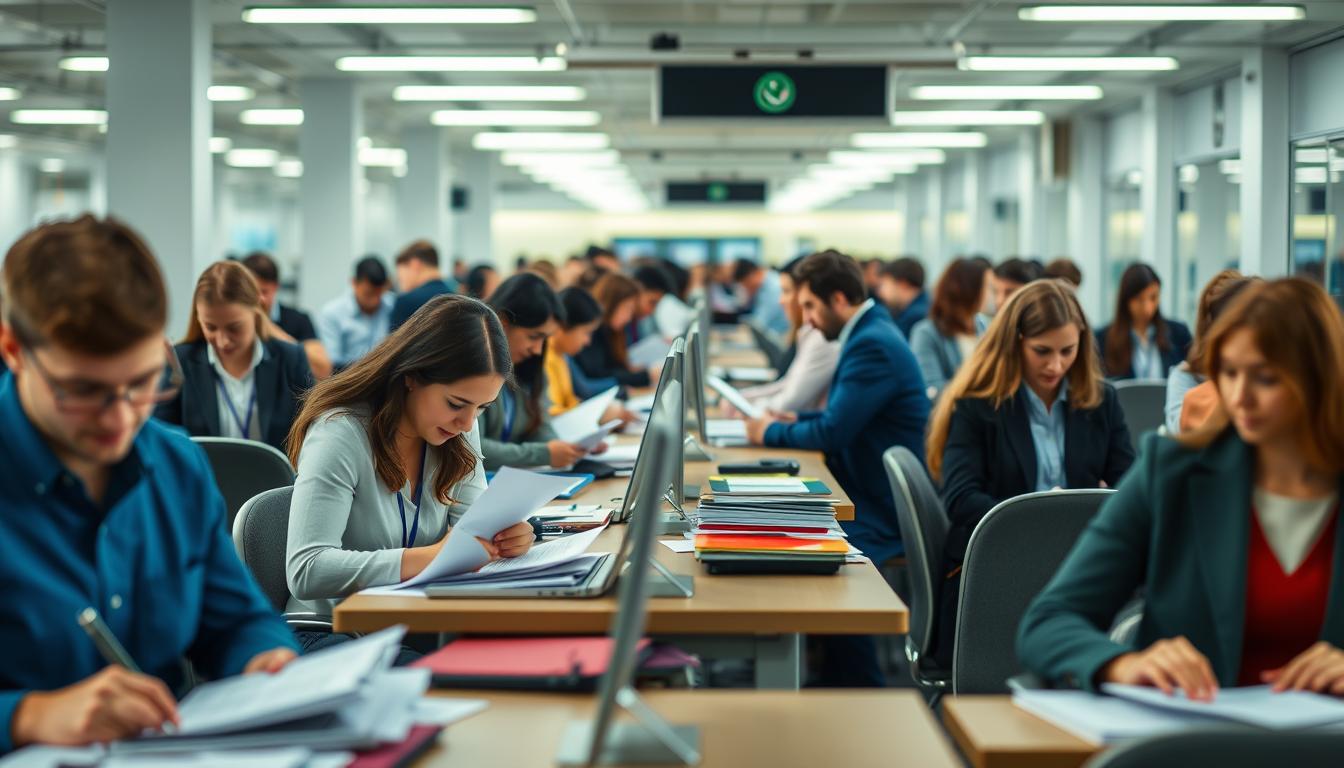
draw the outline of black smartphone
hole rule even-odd
[[[733,463],[720,464],[718,468],[719,474],[778,474],[797,475],[800,470],[799,462],[792,459],[761,459],[755,462]]]

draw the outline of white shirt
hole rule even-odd
[[[856,312],[844,325],[838,338],[838,342],[841,349],[846,344],[850,335],[860,319],[866,312],[873,308],[875,304],[874,300],[870,298],[860,305]]]
[[[1273,494],[1257,486],[1253,491],[1253,503],[1256,516],[1267,542],[1286,574],[1293,574],[1306,558],[1316,543],[1335,509],[1338,501],[1338,493],[1316,499],[1299,499]]]
[[[217,375],[216,382],[216,391],[219,413],[220,437],[256,440],[263,440],[259,417],[259,409],[256,404],[255,370],[265,356],[265,349],[259,338],[253,343],[253,353],[249,368],[241,378],[235,378],[226,370],[212,345],[206,344],[208,360]],[[247,419],[245,435],[239,427],[239,422]],[[248,420],[249,408],[252,416]]]
[[[683,334],[695,318],[695,312],[677,297],[669,293],[665,293],[656,305],[653,315],[654,324],[659,334],[665,338],[672,339]]]
[[[790,366],[777,381],[743,390],[742,394],[755,404],[777,411],[788,412],[820,410],[824,408],[830,384],[838,362],[840,346],[839,341],[828,341],[821,332],[811,325],[805,324],[799,328],[796,341],[796,354]]]

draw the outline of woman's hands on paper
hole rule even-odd
[[[1208,659],[1182,635],[1172,639],[1159,640],[1142,651],[1127,653],[1115,658],[1102,668],[1099,677],[1102,682],[1155,686],[1170,696],[1179,688],[1185,692],[1187,698],[1196,701],[1211,701],[1217,693],[1218,683]]]
[[[1291,690],[1344,695],[1344,652],[1325,641],[1320,641],[1312,646],[1279,669],[1265,671],[1262,675],[1263,682],[1272,685],[1275,692]]]
[[[526,553],[530,548],[536,537],[531,523],[524,521],[497,533],[487,548],[487,552],[493,548],[492,559],[517,557]]]

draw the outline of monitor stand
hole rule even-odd
[[[688,462],[713,461],[714,457],[694,436],[689,434],[685,436],[683,456],[684,460]]]
[[[589,754],[593,740],[593,722],[579,721],[569,723],[562,735],[555,762],[562,766],[615,765],[697,765],[702,761],[699,726],[669,724],[643,702],[633,688],[623,688],[616,693],[616,704],[632,715],[635,721],[610,722],[604,736],[594,763]]]

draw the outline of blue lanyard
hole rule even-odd
[[[215,370],[215,375],[217,387],[240,433],[244,439],[250,439],[250,427],[257,400],[257,385],[254,377],[252,389],[245,417],[241,419],[230,395],[219,373]]]
[[[501,405],[504,421],[500,440],[509,443],[515,419],[516,405],[511,392],[504,392],[501,401]]]
[[[414,489],[412,502],[415,508],[415,512],[408,539],[407,532],[403,497],[400,491],[396,492],[396,496],[401,518],[403,548],[410,548],[414,543],[417,536],[422,496],[426,480],[425,475],[426,470],[428,443],[422,447],[421,472],[417,485]]]

